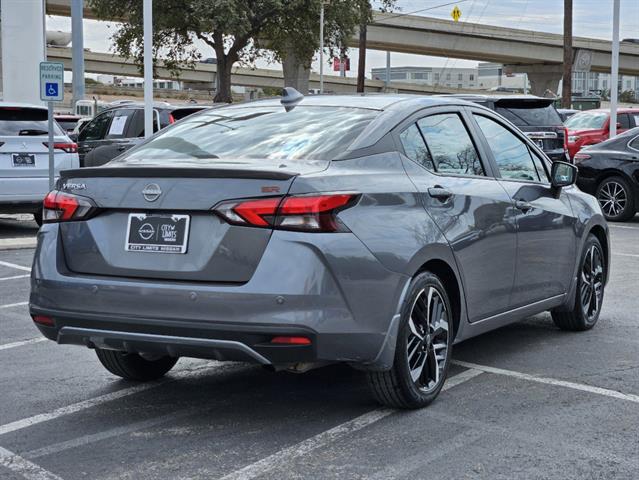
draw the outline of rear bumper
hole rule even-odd
[[[38,244],[34,261],[30,302],[31,314],[53,316],[55,327],[37,326],[47,338],[62,343],[139,352],[274,364],[320,361],[344,361],[377,368],[388,368],[388,353],[385,348],[408,278],[384,268],[353,234],[301,234],[279,231],[274,232],[257,269],[249,281],[241,285],[232,285],[80,275],[69,271],[65,263],[58,226],[45,224],[38,234]],[[311,346],[286,346],[268,344],[274,336],[305,336],[311,340]]]

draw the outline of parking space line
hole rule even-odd
[[[14,303],[10,304],[0,305],[0,309],[4,309],[9,308],[20,306],[28,305],[28,302],[17,302],[19,303]]]
[[[17,238],[12,238],[0,239],[0,251],[4,250],[23,249],[31,249],[37,246],[37,237],[19,237]]]
[[[27,274],[23,275],[19,275],[7,277],[0,278],[0,281],[5,281],[17,279],[26,278],[30,277],[30,274]]]
[[[619,256],[632,257],[639,258],[639,254],[622,253],[616,252],[614,252],[611,254]]]
[[[273,454],[226,475],[220,480],[249,480],[265,474],[280,467],[285,463],[326,445],[344,436],[362,429],[398,411],[388,408],[380,408],[369,412],[291,446],[285,448]],[[447,390],[480,375],[482,371],[472,369],[463,372],[448,379],[442,390]]]
[[[62,480],[62,478],[52,473],[14,453],[1,447],[0,448],[0,464],[15,473],[19,474],[28,480]]]
[[[2,261],[0,261],[0,266],[3,266],[16,269],[30,272],[32,268],[8,262]]]
[[[2,425],[0,425],[0,435],[10,433],[67,415],[75,413],[121,398],[151,389],[171,382],[180,379],[205,373],[213,368],[220,369],[226,369],[230,367],[236,367],[235,363],[228,366],[221,366],[218,361],[213,364],[208,364],[198,367],[179,371],[170,377],[159,380],[136,385],[66,406],[57,409],[46,413],[36,415]]]
[[[464,367],[478,370],[489,373],[506,376],[533,382],[563,387],[619,399],[635,403],[639,403],[639,395],[628,394],[613,390],[572,382],[546,377],[541,377],[524,373],[508,370],[461,361],[453,361],[454,364]]]
[[[22,341],[18,341],[10,343],[4,344],[0,344],[0,351],[13,348],[31,344],[38,343],[48,340],[44,337],[36,337],[38,338],[34,338]]]
[[[639,227],[628,226],[622,225],[617,225],[608,223],[609,227],[616,228],[624,229],[639,230]]]

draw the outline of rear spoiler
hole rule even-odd
[[[281,180],[287,180],[298,175],[298,172],[246,169],[194,167],[162,167],[158,166],[136,167],[125,166],[127,167],[92,167],[64,170],[59,174],[62,180],[74,178],[93,178],[97,177],[124,178],[152,177],[157,178],[235,178]]]
[[[511,99],[507,98],[502,98],[494,101],[494,105],[499,107],[508,108],[514,108],[518,107],[522,108],[540,108],[549,106],[553,104],[555,100],[554,98],[545,98],[541,97],[533,98],[518,98],[516,97]]]

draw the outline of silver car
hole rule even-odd
[[[0,213],[33,213],[37,222],[41,223],[42,202],[49,189],[48,125],[46,108],[34,105],[0,102]],[[55,177],[63,169],[79,168],[79,163],[76,144],[72,142],[63,130],[54,121],[54,149]]]
[[[406,408],[424,407],[436,397],[445,382],[454,343],[548,309],[561,329],[586,330],[595,325],[600,313],[609,266],[608,228],[595,199],[575,188],[575,166],[550,160],[521,131],[489,109],[457,99],[404,96],[303,96],[288,89],[286,97],[212,109],[188,117],[102,167],[67,170],[44,202],[45,224],[38,234],[29,310],[37,327],[50,340],[92,348],[108,371],[127,379],[145,381],[165,375],[181,356],[254,362],[276,369],[303,370],[329,362],[344,362],[367,372],[374,396],[383,404]]]

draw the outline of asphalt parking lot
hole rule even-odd
[[[460,344],[454,349],[455,366],[439,399],[425,410],[408,412],[380,409],[370,398],[361,374],[344,366],[330,366],[301,375],[268,372],[256,366],[182,359],[164,380],[138,385],[114,378],[103,369],[91,350],[44,341],[29,318],[27,305],[32,248],[16,249],[5,237],[22,237],[27,244],[36,231],[35,223],[6,217],[0,219],[0,479],[241,479],[264,478],[344,479],[431,478],[464,479],[639,479],[639,301],[636,290],[639,285],[639,217],[625,224],[611,224],[612,248],[612,271],[599,324],[587,333],[560,332],[545,313]]]

